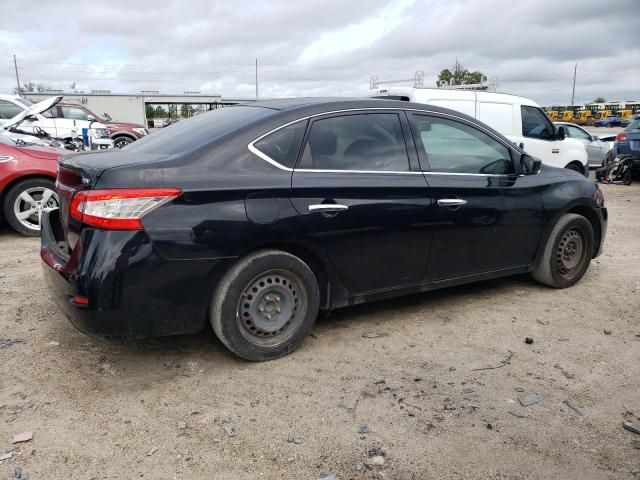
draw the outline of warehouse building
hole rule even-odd
[[[25,97],[34,103],[55,95],[63,95],[65,102],[81,103],[97,115],[102,115],[106,113],[113,119],[118,121],[135,123],[150,126],[161,126],[167,119],[172,120],[191,116],[200,112],[214,109],[244,101],[239,99],[222,99],[220,95],[214,94],[203,94],[199,92],[185,92],[181,94],[162,94],[157,91],[145,91],[135,94],[124,94],[112,93],[107,90],[94,90],[90,92],[66,92],[59,90],[49,90],[41,93],[26,93]]]

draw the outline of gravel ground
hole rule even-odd
[[[41,276],[38,239],[22,238],[6,229],[0,230],[0,338],[25,340],[0,348],[0,452],[12,446],[13,435],[32,430],[33,439],[16,445],[11,458],[0,462],[0,478],[14,478],[16,466],[33,479],[315,479],[329,471],[338,478],[437,479],[596,479],[633,478],[631,471],[640,467],[640,436],[622,428],[624,420],[640,421],[640,324],[638,315],[640,280],[640,184],[605,187],[611,219],[604,253],[575,288],[557,291],[537,285],[525,275],[344,309],[319,319],[312,335],[289,357],[261,364],[246,363],[230,355],[209,331],[197,335],[143,341],[110,343],[91,339],[75,331],[48,298]],[[523,407],[518,398],[537,393],[543,401]],[[566,405],[566,400],[579,409],[581,416]],[[362,337],[368,333],[380,334],[377,338]]]

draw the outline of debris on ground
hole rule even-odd
[[[0,455],[0,461],[3,461],[8,459],[12,457],[13,456],[13,452],[9,452],[1,454]]]
[[[525,343],[528,344],[533,344],[534,342],[534,341],[533,337],[525,337]]]
[[[523,412],[515,411],[510,411],[509,413],[514,416],[518,418],[527,418],[528,416],[528,412],[524,411]]]
[[[470,394],[475,392],[474,388],[473,388],[468,387],[463,389],[463,394]]]
[[[320,475],[319,480],[337,480],[337,478],[334,474],[330,473],[323,473],[321,474]]]
[[[378,456],[371,457],[368,461],[369,465],[376,466],[383,466],[385,463],[385,458],[382,456],[378,455]]]
[[[21,343],[26,343],[26,340],[20,339],[4,339],[0,338],[0,348],[2,348]]]
[[[569,400],[568,399],[563,402],[566,406],[577,414],[577,415],[582,416],[584,415],[582,411],[574,404]]]
[[[604,329],[603,331],[605,335],[611,335],[612,333],[612,331],[607,329]]]
[[[228,436],[231,438],[235,437],[237,434],[235,427],[224,427],[224,429]]]
[[[164,361],[163,363],[164,367],[168,369],[172,368],[173,364],[173,362],[169,361]]]
[[[23,470],[20,466],[16,466],[12,469],[11,473],[13,478],[25,480],[29,478],[29,475],[25,472]]]
[[[20,443],[30,441],[33,437],[33,432],[31,431],[27,431],[15,435],[13,438],[12,443]]]
[[[177,424],[178,428],[182,430],[183,430],[189,427],[188,426],[187,422],[183,421],[178,421]]]
[[[5,278],[6,278],[7,274],[3,272],[0,272],[0,279]]]
[[[625,429],[635,433],[640,434],[640,422],[623,421],[623,426]]]
[[[303,443],[303,439],[302,439],[298,437],[288,437],[287,441],[288,443],[292,443],[297,445],[301,445]]]
[[[631,474],[635,477],[640,477],[640,468],[636,468],[632,470],[631,469]]]
[[[527,407],[538,403],[542,401],[543,397],[537,393],[532,393],[532,394],[519,398],[519,400],[522,406]]]
[[[156,447],[152,447],[146,454],[147,456],[151,456],[158,451],[158,448]]]
[[[551,324],[551,322],[550,321],[537,319],[537,322],[542,325],[547,326]]]
[[[389,335],[388,333],[376,332],[367,332],[362,335],[363,338],[373,338],[388,337]]]
[[[516,387],[513,389],[517,392],[522,393],[524,392],[524,388],[520,387]]]
[[[453,372],[457,370],[456,367],[449,367],[448,371],[451,372]]]
[[[61,344],[57,341],[51,341],[47,343],[49,344],[47,345],[52,346],[58,346]]]
[[[360,425],[358,429],[358,433],[362,434],[366,434],[371,432],[370,431],[367,425]]]
[[[489,370],[500,368],[510,364],[511,363],[511,359],[513,356],[513,352],[509,350],[508,349],[508,353],[505,359],[501,360],[500,364],[496,366],[490,367],[486,367],[474,369],[472,369],[472,371],[476,371]]]
[[[375,447],[370,449],[369,448],[368,455],[369,457],[382,456],[386,456],[386,452],[384,448],[379,447]]]

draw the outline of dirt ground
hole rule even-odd
[[[0,338],[25,340],[0,349],[0,454],[12,446],[13,435],[32,430],[33,439],[16,445],[11,458],[0,462],[0,478],[14,478],[16,465],[31,479],[316,479],[329,472],[339,479],[383,478],[392,479],[593,479],[634,478],[631,471],[640,467],[640,436],[622,428],[624,420],[640,421],[640,186],[605,186],[610,219],[605,251],[578,285],[568,290],[551,290],[520,276],[344,309],[319,319],[312,335],[293,355],[259,365],[242,361],[228,353],[209,330],[199,335],[111,344],[91,339],[75,331],[49,299],[41,277],[38,239],[23,238],[5,229],[0,230]],[[536,392],[543,401],[524,408],[517,399]],[[565,404],[566,399],[581,411],[582,417]],[[225,429],[235,428],[236,436],[229,436]],[[367,333],[382,334],[376,338],[362,337]]]

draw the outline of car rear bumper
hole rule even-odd
[[[54,302],[77,329],[85,333],[105,337],[146,337],[199,332],[207,323],[207,311],[215,285],[232,260],[167,260],[155,248],[144,231],[109,231],[93,229],[84,229],[73,252],[68,256],[59,248],[51,225],[51,221],[58,221],[57,210],[43,215],[41,235],[41,255],[45,280]],[[74,301],[75,295],[89,299],[85,306]]]

